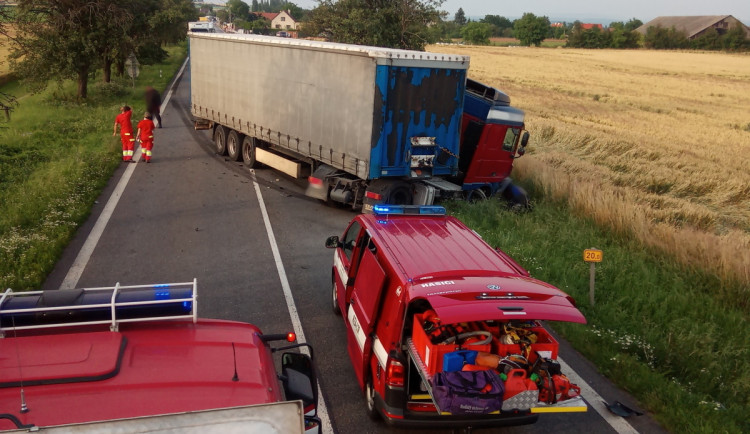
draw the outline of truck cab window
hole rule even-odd
[[[503,150],[511,152],[515,149],[516,144],[517,144],[520,133],[520,128],[508,128],[503,142]]]
[[[352,253],[356,245],[357,239],[361,230],[361,225],[355,221],[349,228],[344,236],[343,245],[342,249],[343,249],[345,255],[350,263],[352,258]]]

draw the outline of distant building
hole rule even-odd
[[[598,28],[598,29],[602,30],[603,28],[602,24],[586,23],[581,23],[581,28],[584,30],[590,30],[594,28]]]
[[[299,29],[299,23],[297,23],[288,11],[282,11],[278,13],[269,13],[265,12],[256,14],[266,19],[271,22],[271,28],[273,29],[289,31],[294,31]]]
[[[709,29],[714,28],[719,35],[724,34],[738,24],[743,27],[746,35],[750,35],[750,29],[731,15],[721,15],[719,16],[666,16],[658,17],[640,26],[636,31],[644,35],[649,27],[661,27],[666,29],[674,27],[676,30],[684,32],[689,40],[697,38],[703,35]]]

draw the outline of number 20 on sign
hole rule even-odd
[[[597,249],[585,249],[583,253],[583,258],[585,262],[602,262],[603,253],[601,250]]]

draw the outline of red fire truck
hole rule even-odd
[[[542,321],[586,322],[570,296],[547,283],[531,278],[528,272],[506,254],[489,246],[479,235],[456,219],[446,215],[442,206],[374,206],[374,214],[355,216],[342,236],[330,236],[325,246],[335,249],[332,271],[332,308],[337,313],[342,313],[347,330],[347,346],[357,379],[365,394],[368,413],[395,425],[457,427],[499,426],[534,423],[542,412],[582,412],[588,409],[578,387],[568,381],[557,363],[558,343],[544,327]],[[488,371],[503,381],[502,410],[465,413],[462,408],[446,408],[443,381],[453,372]]]
[[[266,432],[319,433],[320,422],[316,415],[317,388],[311,356],[297,352],[284,352],[281,358],[281,373],[277,376],[272,353],[278,350],[290,350],[307,344],[288,344],[281,348],[270,348],[272,341],[294,341],[294,334],[267,335],[252,324],[197,318],[197,282],[184,283],[26,292],[5,291],[0,298],[0,409],[0,430],[53,428],[66,432],[74,424],[80,432],[106,432],[112,429],[128,432],[159,428],[201,427],[201,432],[223,429],[234,423],[244,423]]]

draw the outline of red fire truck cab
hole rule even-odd
[[[35,430],[56,427],[66,433],[72,425],[96,423],[88,432],[151,432],[155,429],[201,427],[201,432],[215,432],[210,429],[226,429],[228,422],[246,421],[264,432],[319,433],[320,420],[315,415],[317,403],[317,388],[311,357],[297,352],[282,353],[281,372],[277,374],[272,353],[305,345],[288,343],[282,348],[270,348],[271,341],[294,341],[294,334],[265,335],[253,324],[197,318],[197,282],[184,283],[26,292],[5,291],[0,297],[0,430],[21,429]],[[125,427],[115,428],[116,422],[130,422]],[[291,408],[286,401],[296,401]],[[260,419],[266,414],[270,416],[269,420]],[[148,429],[142,426],[153,423]]]
[[[373,417],[381,416],[390,424],[412,426],[468,427],[533,424],[541,412],[583,412],[588,406],[563,374],[539,378],[539,366],[556,365],[558,343],[543,327],[542,321],[586,322],[570,296],[547,283],[537,280],[505,253],[491,247],[475,232],[437,206],[424,207],[377,205],[374,213],[355,217],[341,237],[330,236],[325,246],[335,249],[332,271],[332,308],[342,314],[347,330],[347,346],[357,379],[365,394],[368,413]],[[441,407],[435,385],[436,377],[455,370],[489,370],[505,381],[502,410],[481,414],[464,414]],[[549,385],[557,385],[557,394],[548,392]]]

